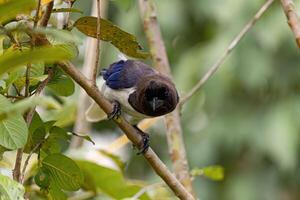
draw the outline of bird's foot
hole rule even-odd
[[[111,104],[113,104],[113,110],[112,112],[108,114],[107,119],[108,117],[108,120],[114,119],[118,119],[118,118],[121,114],[121,106],[119,102],[117,101],[115,101]]]
[[[141,130],[136,126],[134,126],[137,130],[138,134],[142,137],[142,140],[139,142],[138,147],[137,147],[139,151],[138,150],[137,155],[144,154],[148,149],[150,145],[150,139],[149,135]]]

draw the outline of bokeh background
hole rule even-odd
[[[184,107],[182,114],[182,124],[187,155],[190,167],[203,167],[211,165],[222,165],[225,170],[225,177],[223,181],[215,182],[203,177],[195,177],[194,184],[198,196],[205,200],[293,200],[300,199],[300,117],[300,56],[292,34],[286,22],[286,18],[280,6],[280,2],[276,1],[239,44],[219,70],[206,84]],[[261,0],[248,1],[244,0],[155,0],[156,5],[159,12],[158,17],[176,85],[181,95],[186,93],[195,84],[222,53],[234,37],[251,18],[265,1]],[[137,1],[131,0],[110,0],[106,10],[107,18],[124,30],[135,35],[145,50],[148,50]],[[126,164],[125,173],[128,178],[145,180],[149,183],[154,183],[159,180],[142,157],[136,155],[129,145],[121,150],[126,155],[122,157]],[[163,122],[159,122],[151,130],[151,145],[168,166],[172,167],[167,148]],[[93,138],[103,142],[108,138],[115,138],[121,134],[112,122],[105,122],[93,125]],[[104,43],[101,49],[101,67],[106,67],[117,59],[118,50],[110,44]],[[84,15],[89,15],[92,1],[81,1],[77,0],[74,7],[84,11]],[[77,31],[73,30],[83,41],[80,58],[74,61],[79,67],[83,64],[86,37]],[[75,112],[77,93],[70,98],[68,114]],[[68,117],[64,123],[71,128],[74,118]],[[81,14],[72,14],[72,19],[80,18]],[[296,1],[296,6],[300,14],[300,3]],[[151,64],[150,60],[145,61]]]

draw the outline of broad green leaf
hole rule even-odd
[[[83,11],[80,10],[75,8],[56,8],[58,9],[53,9],[52,13],[67,12],[72,12],[79,13],[83,14]]]
[[[33,96],[29,98],[21,100],[13,104],[11,104],[5,97],[0,95],[1,96],[0,100],[0,102],[3,97],[6,101],[10,104],[6,104],[10,106],[8,106],[0,108],[0,122],[10,117],[18,114],[22,114],[29,109],[34,107],[38,105],[42,106],[46,108],[57,108],[59,107],[55,100],[50,97],[42,96]],[[0,103],[1,106],[1,102]]]
[[[51,41],[52,44],[61,43],[70,43],[79,44],[82,42],[80,38],[72,33],[72,32],[65,30],[61,30],[53,28],[37,28],[33,30],[28,30],[34,33],[43,34],[45,34],[46,35],[48,40]]]
[[[65,44],[66,45],[59,45],[47,46],[31,49],[33,50],[13,51],[6,52],[1,56],[0,57],[0,75],[1,75],[6,72],[12,71],[12,70],[17,68],[28,63],[39,62],[43,61],[46,62],[53,62],[61,60],[67,60],[72,58],[76,56],[77,54],[77,50],[74,46]]]
[[[71,135],[69,135],[67,131],[59,127],[55,126],[53,126],[50,130],[49,135],[42,147],[43,152],[44,152],[47,154],[61,153],[63,150],[67,149],[69,143],[71,139]]]
[[[36,8],[36,1],[34,0],[10,0],[0,4],[0,24],[16,17],[16,15],[21,14],[30,13],[28,12],[35,8]]]
[[[101,40],[110,42],[122,52],[127,55],[132,57],[145,59],[145,58],[149,57],[149,53],[140,51],[141,47],[137,41],[135,36],[124,31],[109,21],[101,18],[100,23],[100,38]],[[82,17],[77,20],[74,25],[78,30],[87,35],[91,37],[97,38],[97,18],[95,17]]]
[[[0,199],[3,200],[23,200],[24,198],[25,189],[24,189],[23,185],[20,184],[16,182],[10,178],[6,176],[0,174]]]
[[[215,181],[219,181],[224,179],[224,168],[221,166],[207,166],[209,167],[201,168],[196,168],[191,171],[191,175],[194,176],[204,176],[211,179]]]
[[[9,117],[7,119],[0,121],[0,145],[1,145],[6,148],[11,149],[15,149],[23,147],[26,143],[27,139],[28,131],[27,125],[21,114],[16,113],[15,115],[5,114]],[[2,112],[6,109],[12,108],[13,106],[11,102],[6,98],[4,96],[0,95],[0,112]]]
[[[48,84],[47,87],[48,88],[54,93],[59,96],[69,96],[73,94],[75,89],[75,85],[72,79],[68,77],[68,76],[64,74],[59,74],[61,75],[55,75]]]
[[[29,86],[34,86],[38,84],[40,82],[45,80],[48,76],[49,75],[43,75],[39,76],[34,76],[29,78]],[[20,90],[25,86],[26,82],[26,77],[22,76],[24,77],[22,77],[18,79],[14,82],[15,86],[19,89],[17,90]]]
[[[61,154],[51,154],[42,160],[42,166],[49,171],[51,182],[51,183],[56,185],[58,188],[63,189],[69,191],[75,191],[79,189],[83,183],[83,175],[80,169],[75,162],[71,159]]]
[[[49,191],[48,195],[47,196],[49,200],[67,200],[67,195],[59,188],[54,184],[50,184]]]
[[[65,127],[70,125],[75,121],[76,113],[76,102],[70,100],[66,100],[68,101],[65,101],[61,109],[55,110],[48,112],[48,118],[46,119],[52,120],[56,120],[55,125],[61,127]]]
[[[35,146],[45,137],[46,133],[43,121],[42,120],[37,112],[35,112],[33,116],[32,120],[29,126],[28,140],[24,148],[24,152],[26,153],[30,153]]]
[[[125,167],[125,163],[116,155],[104,150],[104,149],[98,151],[103,155],[106,156],[112,160],[113,160],[116,165],[118,166],[121,171],[123,171]]]
[[[49,187],[50,183],[50,175],[48,171],[42,167],[40,167],[36,175],[34,176],[34,180],[37,185],[42,188],[46,188]]]
[[[84,184],[82,187],[87,190],[100,191],[116,199],[120,199],[128,197],[131,197],[137,193],[142,188],[143,184],[134,184],[129,182],[125,180],[121,172],[119,171],[102,166],[96,164],[88,161],[75,161],[79,166],[84,174],[85,180]],[[148,200],[149,198],[147,194],[145,194],[140,197],[141,200]]]

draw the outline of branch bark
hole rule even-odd
[[[181,199],[187,200],[194,199],[192,195],[188,193],[185,189],[180,183],[173,175],[150,147],[143,155],[155,171],[166,183],[175,194],[177,196]],[[98,88],[93,84],[93,82],[88,79],[69,62],[60,62],[60,67],[77,82],[96,103],[107,113],[112,113],[112,106],[110,102],[105,99],[103,95],[99,92]],[[133,127],[126,121],[121,117],[115,120],[116,123],[133,143],[138,147],[141,148],[140,146],[141,136],[137,132],[135,128]]]
[[[216,61],[209,69],[194,87],[181,99],[179,106],[180,110],[184,103],[185,103],[197,92],[202,88],[202,87],[209,79],[220,67],[221,66],[232,51],[246,34],[255,24],[260,18],[267,10],[274,1],[275,0],[267,0],[257,12],[245,26],[232,41],[224,52],[219,59],[216,60]]]
[[[86,134],[90,133],[91,129],[91,124],[87,121],[85,117],[85,113],[90,103],[90,99],[87,95],[85,91],[82,89],[80,89],[77,110],[76,121],[74,125],[74,132],[77,133],[82,133]],[[86,40],[86,48],[84,62],[82,69],[82,73],[87,77],[92,80],[95,75],[95,71],[93,67],[91,66],[94,66],[96,62],[96,56],[100,56],[99,53],[96,53],[97,45],[98,41],[94,38],[88,37]],[[71,148],[78,148],[82,146],[84,140],[82,138],[78,137],[73,137],[72,140],[71,144]],[[100,13],[101,17],[105,17],[108,3],[109,1],[105,0],[101,0],[101,4],[100,6],[101,10]],[[91,16],[95,16],[97,15],[97,0],[93,0],[93,4]],[[100,44],[101,46],[101,41]]]
[[[295,6],[293,0],[281,0],[281,5],[284,12],[286,16],[288,21],[287,22],[291,29],[294,34],[298,48],[300,48],[300,21],[298,16],[296,12]]]
[[[165,118],[165,122],[167,129],[167,137],[169,149],[174,170],[177,178],[183,185],[191,194],[195,195],[195,193],[192,185],[192,181],[190,176],[188,162],[186,156],[186,152],[184,144],[180,118],[179,111],[177,108],[172,113],[167,115]],[[144,1],[146,0],[140,0],[139,3],[140,11],[144,24],[144,28],[148,42],[150,47],[150,51],[153,59],[155,68],[162,73],[167,75],[172,78],[170,67],[164,43],[162,38],[160,29],[159,24],[157,18],[157,12],[154,4],[152,0]]]

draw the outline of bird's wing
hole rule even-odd
[[[86,112],[85,113],[86,120],[90,122],[98,122],[107,119],[107,115],[98,105],[98,104],[93,101],[90,105]],[[100,91],[104,83],[104,80],[100,76],[97,80],[97,85]]]
[[[106,85],[113,89],[122,89],[134,87],[139,80],[143,77],[147,75],[154,74],[155,72],[152,68],[147,65],[143,63],[138,61],[129,60],[123,61],[125,60],[122,60],[115,63],[111,64],[109,68],[102,71],[102,73],[103,77],[106,82]]]
[[[97,122],[107,119],[107,114],[101,109],[97,103],[93,102],[89,107],[86,112],[85,114],[86,118],[87,121],[92,122]]]

